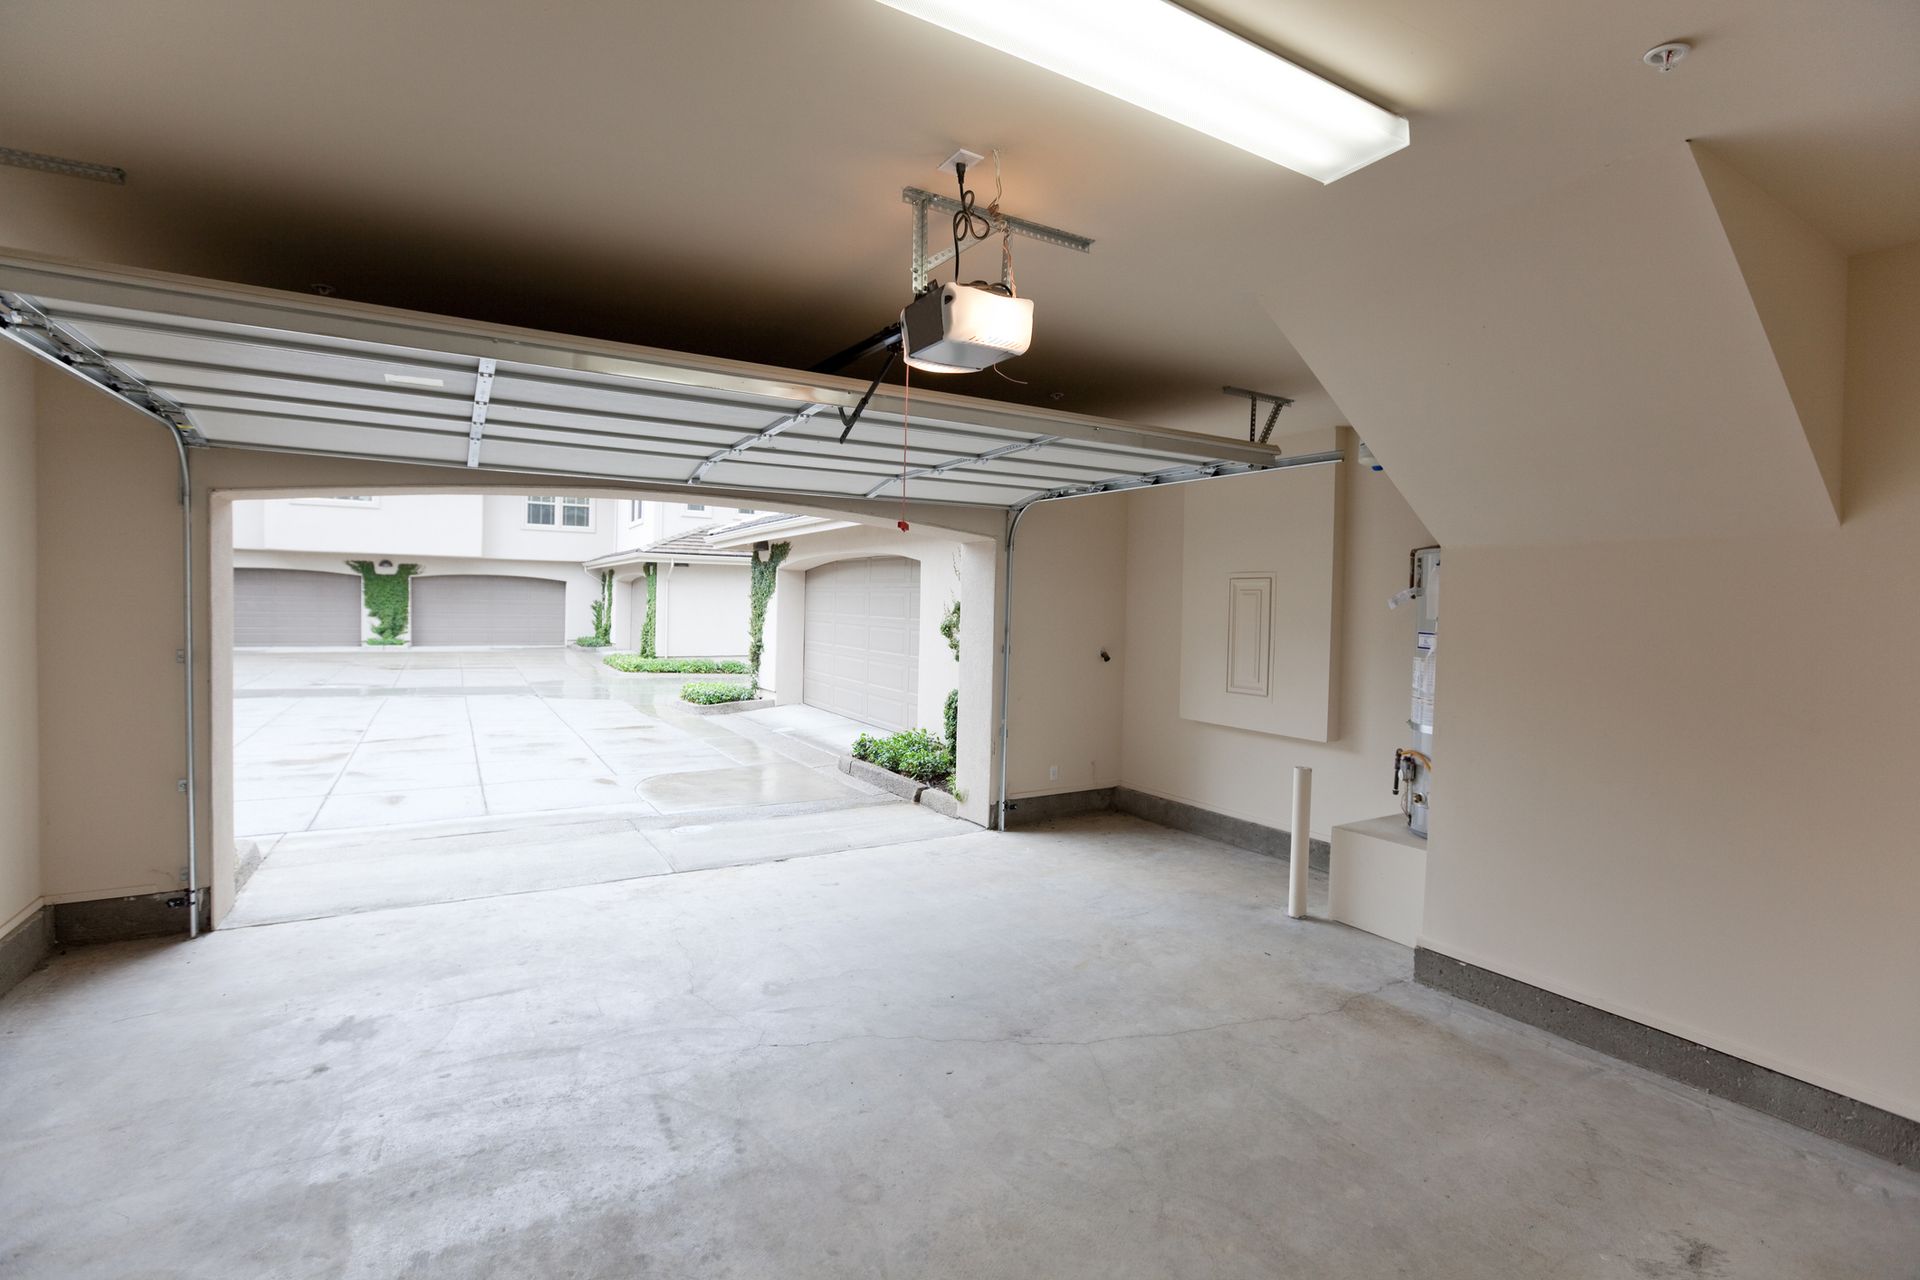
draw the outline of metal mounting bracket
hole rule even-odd
[[[466,466],[470,468],[478,468],[480,451],[497,362],[492,357],[479,359],[470,422],[469,439]]]
[[[687,484],[701,484],[707,473],[721,461],[740,454],[751,448],[769,443],[783,432],[801,424],[825,410],[826,406],[818,403],[807,405],[793,413],[783,416],[764,428],[707,457],[697,465],[689,476]]]
[[[932,271],[955,257],[952,247],[928,254],[928,210],[932,209],[951,215],[961,210],[961,203],[953,197],[940,195],[917,187],[907,187],[902,190],[902,201],[914,207],[913,223],[911,288],[916,297],[928,288]],[[991,222],[996,234],[1006,232],[1084,253],[1089,252],[1094,240],[1050,226],[1004,214],[990,214],[976,205],[976,211]]]
[[[1054,443],[1059,440],[1059,436],[1042,436],[1015,443],[971,456],[953,459],[936,465],[910,469],[899,475],[887,477],[862,496],[870,499],[878,496],[890,487],[913,478],[935,475],[970,466],[984,465],[999,459]]]
[[[1294,402],[1291,398],[1271,393],[1260,392],[1233,386],[1222,386],[1222,394],[1249,399],[1250,403],[1248,437],[1250,443],[1267,444],[1275,427],[1279,414]],[[1258,409],[1262,403],[1270,406],[1264,426],[1256,431],[1258,423]]]

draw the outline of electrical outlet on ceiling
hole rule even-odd
[[[939,165],[937,171],[952,177],[957,177],[957,165],[964,164],[969,170],[973,170],[988,158],[984,155],[963,148],[958,150]]]

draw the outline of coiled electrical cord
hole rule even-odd
[[[956,169],[960,208],[953,214],[952,221],[954,264],[954,284],[960,284],[960,259],[962,242],[975,239],[986,240],[993,232],[992,220],[975,209],[975,193],[966,187],[966,164],[958,163]]]

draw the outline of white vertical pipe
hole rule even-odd
[[[1290,830],[1288,916],[1298,919],[1307,914],[1311,838],[1310,833],[1312,768],[1297,765],[1293,771],[1292,813]]]

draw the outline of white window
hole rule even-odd
[[[585,498],[554,496],[528,496],[527,501],[526,524],[530,527],[547,528],[592,529],[591,500]]]
[[[642,520],[644,515],[644,500],[630,500],[628,504],[629,509],[628,518],[630,523],[636,523]]]
[[[737,509],[739,515],[744,516],[750,516],[756,513],[754,509],[744,508]]]
[[[684,509],[688,512],[704,512],[706,508],[704,504],[686,504]]]

